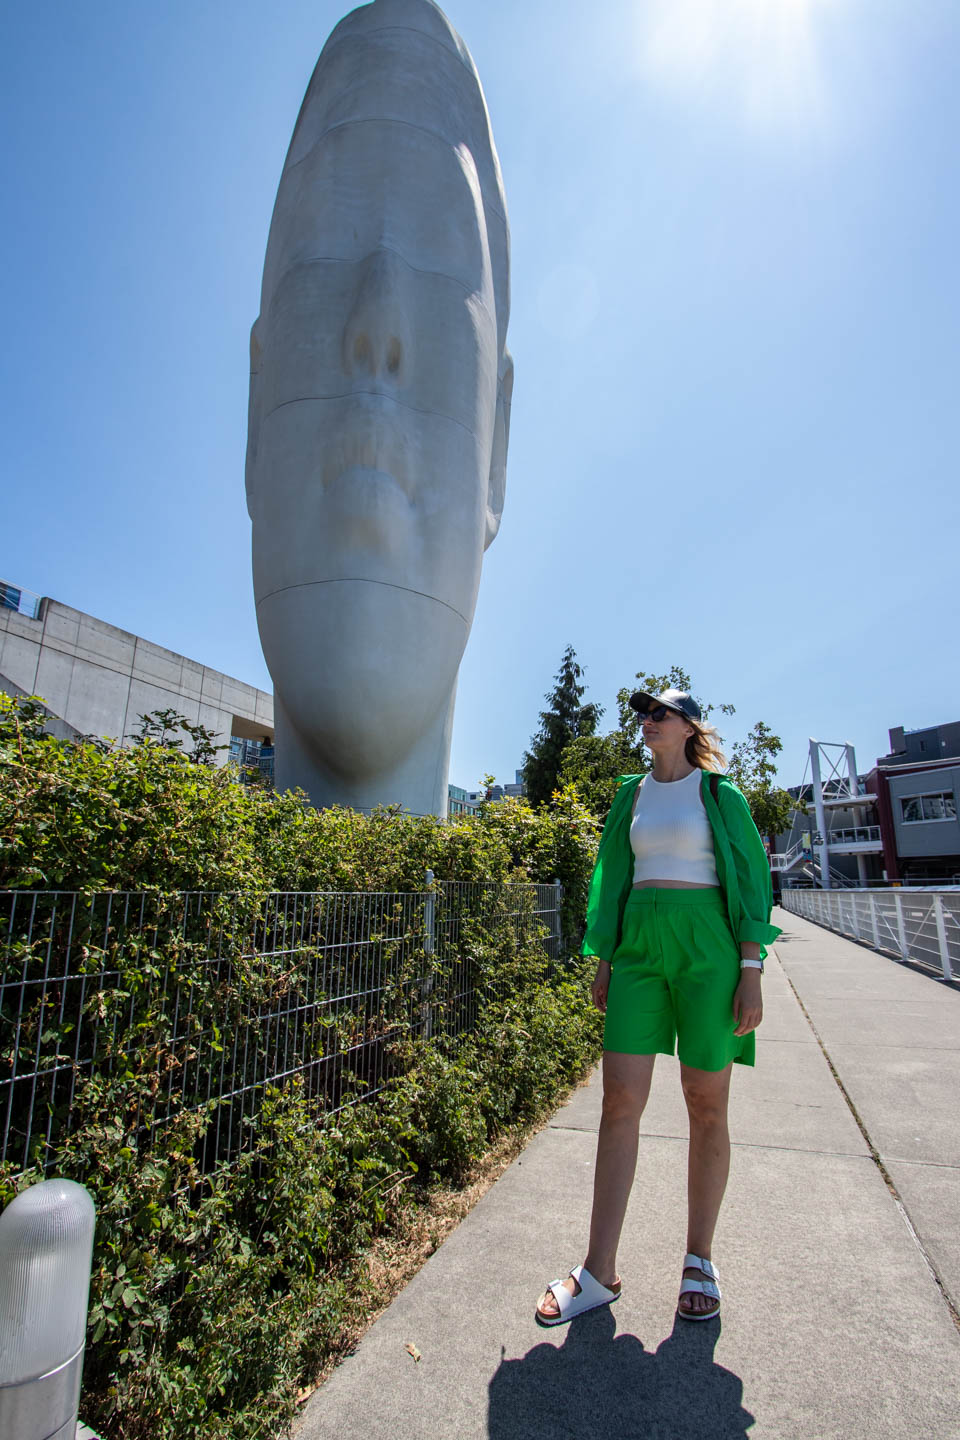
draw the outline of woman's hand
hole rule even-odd
[[[598,960],[597,969],[594,979],[591,984],[591,997],[594,1005],[601,1013],[605,1013],[607,1006],[607,998],[611,974],[611,967],[609,962],[602,960]]]
[[[741,970],[741,978],[734,995],[733,1001],[734,1035],[743,1036],[755,1030],[761,1022],[763,1013],[761,979],[761,971],[753,966]]]

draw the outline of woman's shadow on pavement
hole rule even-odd
[[[491,1440],[626,1440],[741,1440],[756,1418],[742,1407],[742,1380],[712,1360],[720,1332],[720,1321],[690,1323],[676,1318],[673,1331],[653,1353],[645,1350],[640,1340],[628,1333],[617,1335],[614,1314],[607,1308],[572,1320],[562,1346],[540,1343],[519,1360],[502,1360],[489,1385],[488,1433]]]

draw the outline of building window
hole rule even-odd
[[[901,799],[902,817],[904,823],[913,823],[948,820],[955,821],[957,817],[955,798],[953,792],[938,792]]]

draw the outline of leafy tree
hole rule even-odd
[[[580,683],[583,672],[572,646],[568,645],[564,653],[554,688],[546,697],[548,708],[540,713],[540,728],[524,758],[523,772],[529,803],[534,806],[548,804],[555,791],[559,790],[562,758],[565,748],[576,739],[594,734],[602,709],[595,705],[581,703],[586,687]]]
[[[774,758],[782,751],[782,742],[763,721],[757,721],[746,740],[736,742],[732,749],[729,774],[747,798],[756,825],[761,834],[775,836],[788,828],[790,812],[797,805],[789,793],[773,783],[776,770]]]
[[[586,806],[594,815],[603,818],[609,809],[617,789],[618,776],[629,773],[645,773],[649,767],[640,756],[638,748],[624,731],[616,730],[604,736],[598,735],[579,737],[571,742],[563,751],[559,783],[566,787],[574,786]]]

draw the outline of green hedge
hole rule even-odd
[[[54,1172],[87,1185],[98,1208],[82,1417],[110,1440],[247,1440],[278,1435],[294,1413],[296,1392],[335,1354],[366,1301],[363,1255],[377,1234],[402,1228],[435,1183],[459,1184],[499,1134],[544,1112],[600,1053],[601,1019],[587,1002],[588,970],[578,959],[551,965],[539,945],[512,946],[503,931],[470,936],[495,997],[481,1007],[476,1029],[456,1042],[424,1042],[409,1031],[395,1040],[394,1077],[375,1102],[348,1106],[319,1125],[298,1083],[267,1096],[239,1160],[204,1176],[195,1159],[212,1112],[183,1112],[147,1143],[134,1118],[149,1105],[166,1060],[161,1025],[150,1030],[152,1050],[132,1053],[121,1074],[98,1068],[76,1092],[73,1132],[58,1144]],[[547,814],[510,799],[448,824],[383,810],[368,818],[346,810],[312,811],[301,796],[246,790],[218,770],[149,735],[130,749],[110,752],[97,742],[64,743],[45,736],[38,706],[0,699],[0,886],[94,890],[420,889],[427,866],[442,880],[562,880],[566,889],[564,927],[570,949],[578,942],[597,826],[569,790]],[[0,1168],[0,1205],[42,1176]]]
[[[130,748],[111,750],[98,741],[63,742],[45,734],[43,709],[36,700],[14,700],[0,693],[0,886],[91,891],[108,890],[214,891],[421,890],[427,867],[441,880],[488,882],[511,880],[550,882],[559,877],[564,886],[564,938],[571,951],[579,945],[589,879],[598,841],[598,824],[570,786],[557,795],[551,809],[534,811],[524,800],[512,798],[482,806],[480,816],[412,817],[386,806],[369,817],[342,807],[314,810],[301,792],[277,792],[240,786],[229,768],[209,765],[210,746],[200,743],[197,760],[178,747],[176,730],[159,740],[149,733]]]

